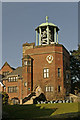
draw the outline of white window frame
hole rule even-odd
[[[9,87],[8,88],[8,93],[17,93],[17,86],[11,86]]]
[[[43,78],[49,78],[49,68],[44,68],[43,71]]]
[[[53,92],[53,86],[46,86],[46,92]]]
[[[9,76],[8,81],[9,82],[11,82],[11,78]]]
[[[48,92],[48,87],[46,85],[46,92]]]
[[[51,92],[53,92],[53,86],[51,86]]]

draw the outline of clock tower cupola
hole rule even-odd
[[[46,23],[43,23],[38,26],[35,30],[36,32],[36,46],[40,45],[44,45],[55,44],[53,43],[58,44],[58,33],[59,29],[55,24],[51,23],[48,22],[48,16],[46,16]],[[38,36],[39,36],[39,37],[38,38]]]

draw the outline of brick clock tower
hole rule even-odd
[[[35,43],[27,43],[23,44],[23,50],[22,67],[23,87],[22,97],[23,99],[30,94],[31,94],[32,91],[36,93],[37,96],[41,94],[42,93],[44,94],[47,100],[65,99],[66,96],[69,95],[71,87],[70,72],[69,67],[70,63],[69,58],[69,53],[64,46],[58,43],[58,34],[59,28],[55,25],[53,23],[49,23],[48,21],[48,17],[46,17],[46,23],[43,23],[40,25],[35,29],[36,33],[36,45],[35,47]]]

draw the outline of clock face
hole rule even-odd
[[[52,55],[48,55],[46,58],[46,59],[48,63],[52,63],[53,59],[53,56]]]

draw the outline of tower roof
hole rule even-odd
[[[56,30],[59,31],[59,28],[57,27],[58,26],[52,23],[49,23],[48,20],[48,16],[46,16],[46,22],[39,25],[35,30],[38,30],[40,26],[41,27],[47,26],[51,26],[58,29]]]

